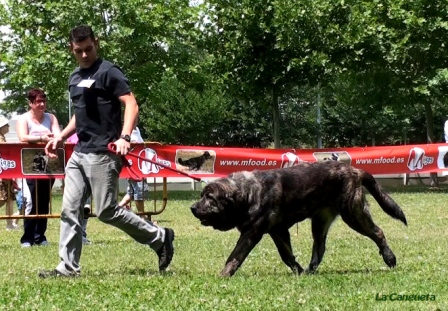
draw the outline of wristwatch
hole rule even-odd
[[[130,136],[126,134],[127,135],[121,135],[120,138],[125,140],[126,142],[130,142],[131,141],[131,137]]]

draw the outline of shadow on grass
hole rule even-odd
[[[114,270],[96,269],[86,273],[82,273],[84,277],[96,277],[94,278],[103,277],[110,277],[111,275],[132,276],[139,276],[143,277],[154,276],[170,276],[177,275],[179,271],[169,271],[171,270],[164,271],[160,271],[156,268],[128,268],[120,270]]]
[[[348,275],[365,274],[369,274],[380,275],[384,274],[391,273],[391,269],[375,269],[365,268],[363,269],[351,269],[337,270],[333,270],[329,269],[329,270],[318,271],[313,274],[304,274],[307,276],[319,275],[323,276],[340,275]]]
[[[243,279],[256,277],[269,278],[283,277],[306,278],[310,278],[322,276],[322,277],[333,276],[368,275],[381,275],[391,273],[391,270],[383,269],[372,269],[366,268],[364,269],[354,269],[334,270],[330,270],[316,271],[315,273],[309,274],[310,273],[296,274],[289,270],[275,271],[276,270],[266,271],[262,271],[258,270],[254,272],[253,270],[250,271],[242,269],[237,271],[234,276],[230,277],[231,278],[243,278]],[[216,273],[207,273],[203,275],[206,275],[219,278],[228,279],[229,277],[223,277],[219,275],[220,271],[217,270]],[[188,275],[190,274],[195,277],[198,275],[191,272],[179,272],[176,268],[176,274]]]

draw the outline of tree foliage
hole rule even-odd
[[[138,98],[146,98],[153,84],[160,79],[168,68],[176,68],[178,58],[171,54],[170,45],[173,41],[178,42],[182,32],[187,32],[193,25],[191,14],[192,9],[187,0],[161,1],[149,2],[138,0],[116,1],[69,0],[43,1],[31,1],[9,0],[0,10],[0,24],[8,27],[8,32],[3,34],[0,55],[2,77],[1,86],[11,93],[8,103],[12,109],[24,103],[23,97],[30,87],[42,87],[48,94],[50,101],[49,108],[56,111],[59,118],[66,121],[67,112],[67,81],[69,74],[76,65],[68,50],[68,35],[71,28],[82,23],[90,24],[100,39],[101,56],[118,64],[128,75]],[[184,63],[184,67],[189,65]]]

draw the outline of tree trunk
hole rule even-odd
[[[434,121],[432,108],[431,104],[428,100],[424,100],[424,104],[426,116],[427,132],[427,143],[433,143],[434,141]],[[431,173],[430,176],[431,183],[429,184],[433,187],[437,187],[439,186],[438,179],[438,174],[436,173]]]
[[[427,143],[433,143],[434,137],[434,131],[433,124],[434,122],[432,108],[431,103],[425,101],[424,105],[425,109],[426,116],[427,130]]]
[[[280,137],[280,113],[278,100],[278,96],[276,86],[274,86],[272,90],[272,99],[273,119],[274,139],[274,148],[279,149],[277,148],[281,148]]]
[[[317,127],[316,131],[317,137],[317,148],[322,148],[322,138],[321,119],[320,100],[321,91],[320,87],[320,83],[319,81],[317,88],[317,98],[316,102],[317,118]]]

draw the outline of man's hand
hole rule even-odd
[[[114,142],[114,143],[116,147],[116,154],[126,155],[129,151],[130,147],[130,143],[125,140],[121,138]]]
[[[41,140],[44,142],[49,142],[53,137],[54,139],[54,135],[53,133],[49,133],[41,136]]]
[[[45,150],[46,155],[50,158],[56,158],[58,157],[57,152],[57,148],[61,146],[62,146],[63,141],[62,137],[54,137],[56,138],[51,138],[46,145]]]

